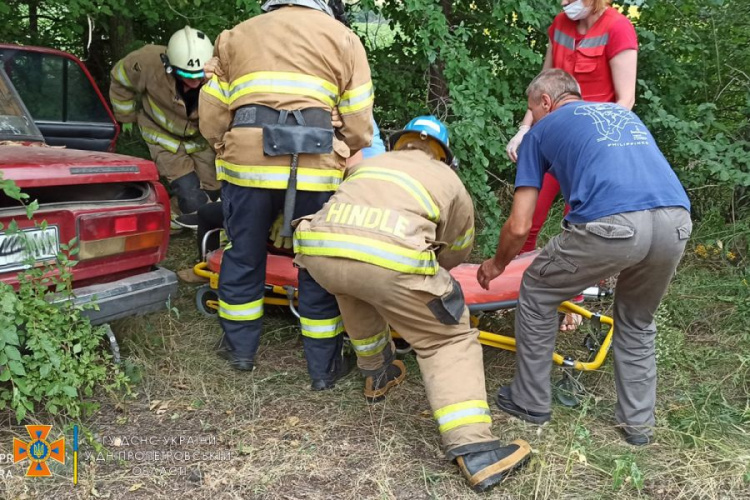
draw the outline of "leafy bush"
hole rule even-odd
[[[53,264],[34,268],[19,274],[20,283],[17,291],[5,283],[0,283],[0,410],[10,407],[19,422],[29,413],[45,410],[50,413],[76,417],[96,407],[84,398],[92,396],[95,386],[113,389],[127,384],[127,379],[112,362],[112,357],[102,347],[101,341],[105,331],[102,327],[94,327],[82,314],[82,309],[69,302],[53,304],[46,300],[52,287],[63,299],[72,297],[71,269],[76,263],[70,259],[77,253],[74,242],[70,245],[61,245],[62,250]],[[8,197],[25,202],[28,198],[10,181],[0,179],[0,188]],[[7,233],[23,236],[13,221],[7,229]],[[27,204],[29,219],[36,204]]]

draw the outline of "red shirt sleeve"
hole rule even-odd
[[[554,37],[554,32],[556,28],[558,28],[561,21],[561,16],[562,16],[566,15],[562,12],[557,14],[548,28],[547,32],[551,44]]]
[[[637,35],[633,26],[628,18],[618,13],[618,18],[611,24],[609,32],[609,37],[605,53],[607,60],[609,60],[622,51],[630,49],[638,50],[638,44]]]

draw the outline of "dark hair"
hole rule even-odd
[[[328,0],[328,5],[333,12],[334,18],[349,28],[349,20],[346,14],[345,6],[343,0]]]

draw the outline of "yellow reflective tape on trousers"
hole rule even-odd
[[[439,426],[439,431],[443,433],[464,425],[483,423],[491,424],[491,413],[487,402],[483,400],[471,400],[446,406],[439,409],[434,412],[434,417]]]
[[[147,143],[151,144],[158,145],[175,154],[179,148],[180,142],[177,140],[155,130],[145,127],[140,127],[142,136]]]
[[[340,101],[338,104],[339,113],[343,114],[349,114],[354,113],[371,105],[374,101],[374,94],[372,82],[370,81],[365,84],[343,93]]]
[[[375,335],[364,339],[352,339],[350,333],[350,341],[354,350],[358,356],[369,357],[381,353],[390,340],[390,331],[387,329]]]
[[[473,243],[474,237],[474,227],[471,227],[466,233],[453,242],[450,249],[455,251],[462,250],[468,247]]]
[[[219,299],[219,316],[224,319],[232,321],[249,321],[258,319],[263,316],[263,300],[262,298],[258,300],[241,304],[229,304]]]
[[[433,251],[429,250],[423,251],[414,250],[377,240],[360,236],[312,231],[295,231],[294,236],[294,252],[306,255],[311,255],[346,258],[376,265],[380,267],[410,274],[435,275],[439,267],[437,260]]]
[[[214,97],[225,104],[229,104],[229,84],[218,79],[218,78],[215,74],[206,84],[201,87],[201,92],[203,92]]]
[[[244,75],[232,81],[226,94],[226,102],[230,104],[244,95],[259,93],[268,93],[302,95],[316,99],[332,108],[336,105],[339,96],[338,87],[334,84],[316,76],[290,72],[259,71]],[[208,92],[220,99],[217,92]],[[217,90],[212,86],[212,91]]]
[[[255,166],[234,164],[217,158],[215,163],[217,171],[217,179],[226,181],[232,184],[244,187],[275,189],[286,189],[290,173],[290,166]],[[303,191],[313,191],[318,192],[335,191],[341,183],[344,174],[343,170],[305,168],[297,168],[297,189]]]
[[[132,89],[133,86],[125,70],[124,65],[121,60],[116,66],[114,72],[114,76],[117,81],[128,89]]]
[[[112,104],[115,111],[119,113],[129,114],[135,111],[136,107],[136,102],[133,100],[128,100],[122,101],[114,99],[111,99]]]
[[[436,204],[428,192],[420,182],[407,174],[399,171],[376,167],[364,167],[357,170],[347,178],[347,182],[352,181],[358,178],[367,178],[381,180],[394,183],[402,188],[414,198],[422,207],[425,211],[429,220],[436,222],[439,220],[440,212]]]
[[[180,137],[190,137],[195,136],[199,131],[188,124],[183,131],[176,126],[174,121],[167,119],[165,114],[158,106],[150,96],[146,96],[153,115],[157,123],[167,130],[171,133]]]
[[[304,317],[300,317],[301,331],[302,335],[310,338],[321,339],[334,337],[344,331],[344,325],[341,315],[328,319],[312,319]]]

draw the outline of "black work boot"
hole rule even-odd
[[[390,389],[400,384],[406,378],[406,368],[404,364],[401,360],[394,360],[388,367],[379,374],[367,376],[365,380],[365,384],[364,393],[367,403],[375,403],[383,400]]]
[[[503,386],[498,389],[496,403],[499,408],[505,412],[522,420],[539,425],[541,425],[551,420],[551,412],[546,413],[529,411],[515,404],[511,398],[511,388],[508,386]]]
[[[233,350],[226,342],[223,336],[218,342],[215,348],[216,354],[221,358],[227,360],[232,368],[239,371],[246,371],[250,372],[254,370],[254,365],[252,360],[243,358],[236,357]]]
[[[348,375],[356,365],[356,355],[348,353],[342,355],[341,361],[337,364],[333,376],[329,379],[312,379],[311,388],[314,391],[319,391],[331,389],[335,387],[336,382]]]
[[[638,432],[637,428],[631,427],[628,430],[626,430],[625,426],[621,426],[616,428],[627,443],[633,446],[644,446],[648,445],[652,443],[654,439],[653,435],[645,432]],[[631,431],[630,429],[635,429]]]
[[[487,451],[472,452],[461,455],[456,458],[457,465],[471,487],[474,491],[481,492],[489,490],[501,482],[511,473],[524,465],[530,457],[531,451],[529,444],[522,440],[516,440],[508,445]]]

